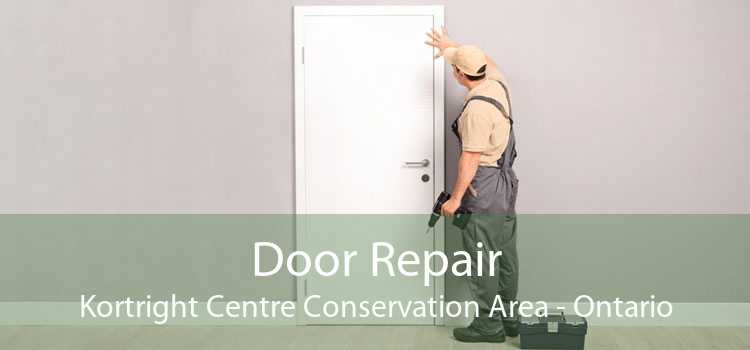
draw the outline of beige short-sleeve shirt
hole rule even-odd
[[[509,137],[510,123],[494,105],[484,101],[474,100],[468,104],[458,120],[458,130],[461,137],[463,151],[480,152],[480,166],[497,166],[496,162],[501,156],[506,147]],[[501,103],[507,112],[509,110],[508,97],[502,87],[496,80],[505,81],[498,69],[488,69],[486,80],[468,92],[465,101],[474,96],[485,96],[495,99]]]

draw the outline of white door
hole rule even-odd
[[[312,273],[298,280],[298,300],[301,304],[310,295],[321,295],[319,306],[324,301],[426,300],[442,295],[443,281],[441,277],[424,286],[423,277],[387,276],[372,277],[370,255],[373,242],[384,241],[394,245],[396,256],[405,249],[419,252],[443,249],[442,231],[425,235],[426,217],[436,196],[443,188],[443,63],[433,59],[434,50],[425,45],[426,33],[430,28],[443,25],[443,8],[438,6],[397,6],[375,7],[323,6],[319,7],[295,7],[295,139],[297,234],[298,248],[312,254],[322,251],[358,251],[359,255],[352,260],[350,276],[325,277]],[[383,323],[426,324],[441,323],[440,319],[396,316],[387,319],[340,317],[301,320],[305,323]]]

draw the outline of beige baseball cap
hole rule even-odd
[[[481,76],[485,73],[487,62],[484,52],[476,46],[469,45],[465,45],[457,48],[451,48],[445,49],[444,54],[445,59],[450,63],[454,65],[463,73],[470,76]]]

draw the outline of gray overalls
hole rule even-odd
[[[515,207],[518,190],[518,180],[512,166],[517,155],[510,99],[506,86],[502,82],[498,81],[504,89],[509,102],[509,114],[499,101],[485,96],[474,96],[467,100],[461,112],[452,125],[453,131],[461,143],[461,137],[458,131],[458,121],[465,108],[471,101],[478,100],[493,104],[510,123],[510,132],[506,148],[497,163],[497,167],[480,166],[470,185],[475,191],[467,191],[462,200],[462,206],[472,212],[471,220],[462,232],[464,250],[472,256],[472,275],[469,286],[475,301],[478,302],[480,318],[475,320],[473,325],[483,333],[494,334],[503,329],[502,314],[489,315],[496,295],[502,298],[506,312],[510,312],[509,302],[516,299],[518,287],[518,259],[516,247],[516,218]],[[489,251],[502,251],[502,256],[496,260],[494,276],[489,276]],[[477,276],[477,253],[480,249],[483,253],[483,276]],[[506,326],[516,325],[514,320],[505,319]],[[483,248],[476,247],[478,242],[482,242]]]

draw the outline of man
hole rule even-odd
[[[427,44],[438,49],[436,59],[442,56],[452,65],[453,75],[459,84],[468,90],[462,112],[453,124],[453,132],[458,137],[461,149],[458,165],[458,173],[450,199],[442,207],[443,215],[452,216],[460,205],[472,212],[470,222],[462,232],[464,250],[472,254],[472,275],[469,286],[475,300],[479,306],[479,315],[468,327],[454,329],[453,333],[456,340],[468,342],[504,342],[506,336],[518,336],[518,322],[516,317],[511,317],[510,302],[516,299],[518,280],[518,259],[516,249],[516,225],[515,204],[517,195],[518,181],[512,167],[516,154],[511,105],[508,91],[496,64],[475,46],[460,46],[449,38],[444,29],[430,32]],[[494,277],[489,275],[489,251],[502,251],[502,256],[496,260]],[[506,314],[491,311],[497,295],[501,298]],[[477,276],[477,251],[483,251],[482,276]]]

